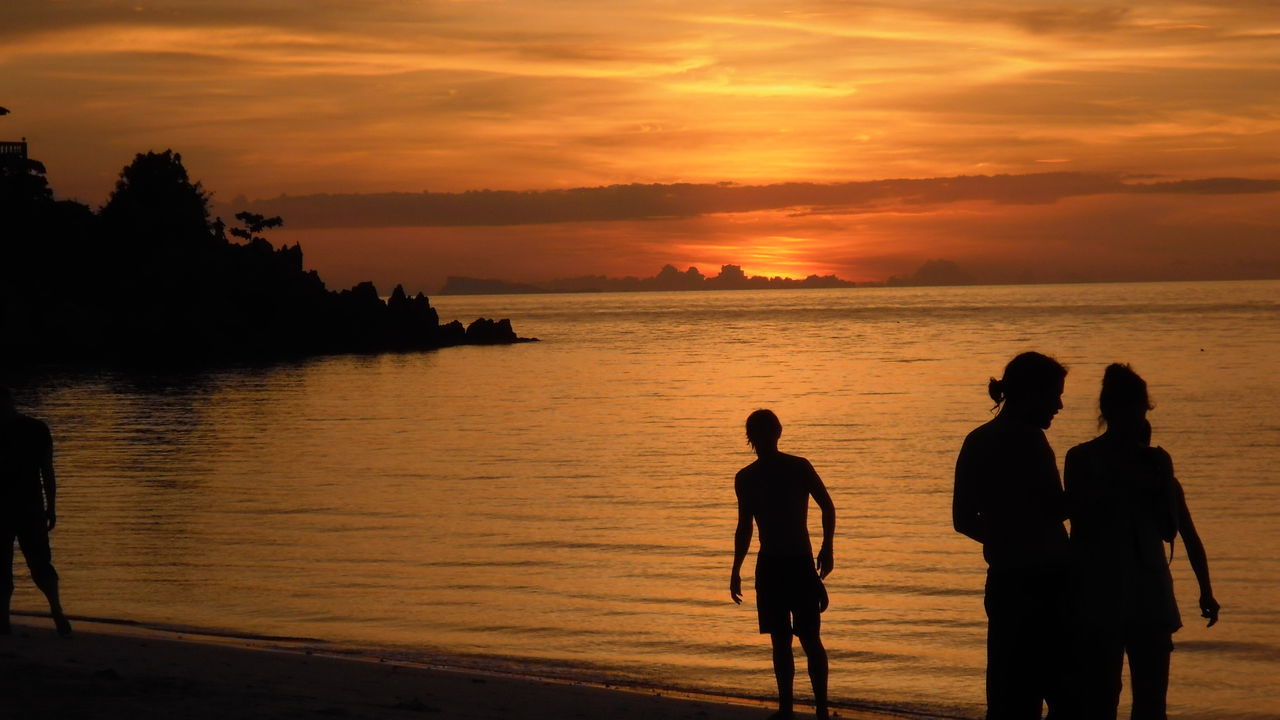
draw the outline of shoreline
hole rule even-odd
[[[337,647],[319,639],[250,635],[172,626],[156,627],[137,621],[70,616],[76,632],[71,639],[57,637],[45,616],[15,612],[12,636],[0,636],[0,696],[15,700],[15,718],[90,717],[102,718],[183,717],[198,720],[220,718],[272,718],[313,715],[356,718],[447,717],[524,719],[594,717],[713,720],[747,720],[767,717],[775,706],[762,700],[651,687],[629,686],[385,658],[369,651]],[[937,719],[948,717],[832,706],[833,716],[850,720]],[[797,705],[797,717],[812,717],[811,706]]]

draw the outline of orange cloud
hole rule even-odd
[[[552,2],[416,4],[374,0],[354,6],[279,0],[270,3],[196,0],[178,6],[71,0],[57,3],[9,3],[0,12],[0,59],[13,116],[6,127],[28,135],[68,193],[96,201],[105,194],[109,176],[137,150],[173,146],[198,163],[208,184],[229,195],[268,196],[283,192],[568,187],[622,182],[831,180],[1027,171],[1046,158],[1086,171],[1139,171],[1201,176],[1275,174],[1277,150],[1277,32],[1265,9],[1254,4],[1140,3],[1125,7],[1034,9],[1013,1],[968,6],[942,1],[891,5],[810,1],[785,5],[713,1],[689,7],[630,0],[590,13]]]

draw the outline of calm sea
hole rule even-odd
[[[1180,547],[1173,568],[1187,627],[1178,633],[1170,703],[1177,718],[1276,718],[1280,686],[1280,282],[1244,282],[439,298],[442,317],[508,316],[539,344],[394,355],[333,357],[298,363],[178,374],[77,373],[41,376],[19,389],[19,402],[54,428],[61,493],[55,552],[70,613],[263,634],[309,637],[389,656],[578,678],[751,696],[773,693],[766,638],[757,635],[751,597],[737,608],[727,593],[735,512],[732,475],[751,459],[740,424],[754,408],[772,407],[785,423],[782,448],[810,458],[831,489],[839,514],[831,608],[824,617],[835,702],[980,718],[984,666],[983,563],[978,546],[951,531],[949,512],[954,456],[966,431],[990,418],[984,383],[1014,354],[1029,348],[1051,353],[1070,366],[1064,409],[1048,434],[1059,455],[1096,433],[1096,391],[1106,362],[1129,361],[1152,385],[1155,441],[1171,451],[1210,557],[1223,622],[1209,630],[1197,619],[1195,583]],[[14,606],[39,611],[42,600],[23,575]]]

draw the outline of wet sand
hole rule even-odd
[[[383,661],[375,657],[355,658],[333,655],[282,642],[217,637],[79,621],[72,639],[56,637],[47,619],[14,617],[13,635],[0,637],[0,718],[22,720],[183,718],[189,720],[206,720],[323,717],[362,719],[459,718],[533,720],[573,718],[631,718],[653,720],[762,720],[771,710],[757,703],[708,700],[502,675],[450,670]],[[839,716],[853,720],[874,720],[877,716],[841,710]]]

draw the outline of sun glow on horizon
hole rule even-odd
[[[746,274],[793,279],[802,279],[810,275],[822,275],[835,274],[827,265],[814,257],[815,246],[820,245],[810,238],[778,235],[747,241],[741,256],[741,264]]]
[[[699,272],[708,277],[717,276],[723,266],[731,265],[739,267],[745,275],[801,280],[811,275],[839,274],[838,268],[823,260],[820,255],[825,244],[812,238],[782,235],[760,237],[749,233],[736,234],[734,226],[742,222],[741,218],[733,219],[726,218],[725,228],[713,243],[680,244],[672,248],[683,260],[669,263],[683,271],[689,268],[697,268]],[[776,213],[760,213],[772,216]]]

